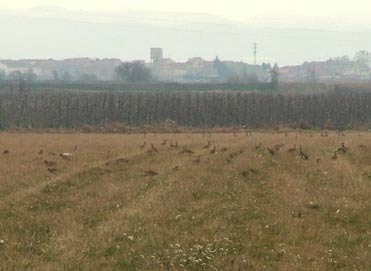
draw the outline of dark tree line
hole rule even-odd
[[[251,128],[256,127],[282,125],[289,125],[301,122],[305,122],[309,127],[323,127],[330,124],[335,128],[347,128],[364,125],[371,122],[371,95],[366,94],[358,95],[325,94],[317,95],[291,95],[257,94],[238,92],[211,92],[207,93],[197,92],[180,92],[170,93],[152,92],[96,93],[74,93],[35,93],[1,94],[0,101],[0,124],[1,128],[14,127],[30,127],[39,128],[78,127],[87,124],[97,126],[114,122],[121,122],[130,125],[158,124],[169,120],[183,126],[207,127],[222,126],[239,126],[246,125]]]
[[[43,81],[27,82],[27,88],[33,93],[42,91],[43,92],[55,92],[59,91],[64,92],[72,91],[77,92],[101,92],[102,90],[106,91],[121,92],[141,92],[145,91],[152,92],[191,92],[198,91],[202,92],[219,90],[217,91],[250,91],[275,92],[270,83],[189,83],[173,83],[167,82],[159,83],[155,82],[137,83],[133,83],[121,81],[95,81],[91,82],[83,81],[70,81],[68,82],[60,80],[62,81]],[[7,91],[11,85],[18,82],[4,81],[0,81],[0,91]]]
[[[116,79],[122,80],[126,82],[134,83],[149,82],[151,79],[151,70],[142,63],[138,62],[126,62],[124,63],[123,63],[119,66],[115,68],[115,71]]]

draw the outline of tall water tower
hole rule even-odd
[[[160,62],[163,58],[163,49],[161,48],[151,48],[151,57],[150,55],[151,62],[152,64]]]

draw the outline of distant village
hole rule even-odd
[[[280,82],[338,82],[371,81],[370,53],[363,51],[358,52],[354,58],[340,57],[321,62],[306,62],[301,65],[280,67],[278,64],[264,63],[257,65],[240,62],[223,60],[216,57],[212,60],[206,60],[200,57],[194,57],[185,62],[177,62],[164,56],[163,48],[150,48],[150,63],[143,60],[133,61],[145,66],[151,70],[151,79],[161,82],[200,83],[236,82],[241,83],[270,82],[272,69],[278,72]],[[120,59],[103,59],[78,58],[74,59],[56,60],[51,59],[39,60],[0,60],[0,81],[15,78],[18,73],[27,74],[30,80],[52,80],[75,81],[93,81],[97,80],[110,81],[115,80],[115,69],[123,63]]]

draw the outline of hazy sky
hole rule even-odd
[[[360,50],[371,50],[371,0],[0,0],[0,19],[2,31],[13,37],[0,42],[1,58],[47,58],[90,57],[118,57],[122,59],[142,59],[148,56],[148,48],[152,46],[165,47],[167,56],[179,61],[194,56],[201,56],[211,60],[217,55],[223,59],[251,61],[253,43],[258,42],[259,61],[279,62],[281,64],[297,64],[310,60],[321,60],[344,55],[351,55]],[[189,12],[216,15],[237,21],[233,22],[212,16],[190,15]],[[52,8],[57,7],[75,11],[108,11],[106,12],[68,12]],[[163,14],[158,12],[183,12],[186,14]],[[150,14],[131,11],[155,11]],[[55,28],[59,30],[59,36],[54,36]],[[28,39],[28,47],[24,46],[24,39]],[[27,10],[40,7],[48,7],[44,9]],[[65,20],[56,20],[60,14]],[[45,21],[37,20],[41,18],[51,19]],[[114,22],[111,24],[102,24],[102,22]],[[59,42],[54,41],[59,38]]]
[[[40,6],[57,6],[72,9],[101,10],[108,10],[112,11],[133,9],[138,10],[171,11],[196,12],[216,14],[231,18],[242,19],[256,16],[273,15],[281,16],[283,15],[298,16],[298,15],[339,17],[340,18],[344,15],[357,19],[360,14],[364,16],[371,15],[371,4],[370,0],[291,0],[188,0],[62,0],[1,0],[0,5],[0,9],[13,9],[30,8]]]

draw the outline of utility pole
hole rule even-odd
[[[253,45],[254,57],[254,65],[258,64],[257,63],[257,44],[256,41]]]

